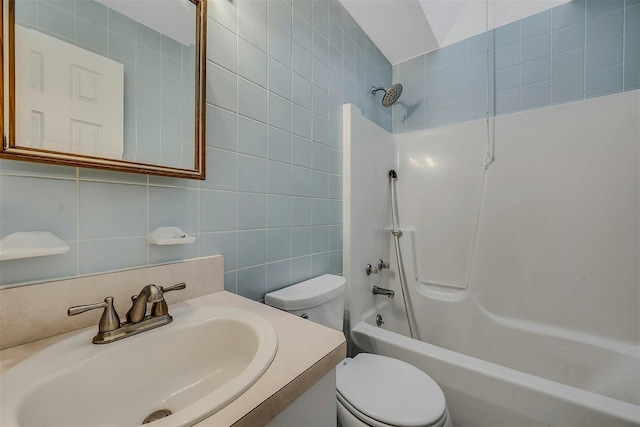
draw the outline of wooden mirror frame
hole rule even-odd
[[[15,19],[15,0],[2,0],[2,6],[0,10],[0,57],[2,64],[0,71],[0,130],[2,134],[2,145],[0,149],[0,158],[71,166],[94,168],[126,172],[205,180],[205,162],[206,144],[205,135],[206,87],[206,70],[207,0],[190,0],[196,7],[196,51],[195,76],[195,156],[193,169],[188,169],[89,156],[80,154],[66,153],[34,148],[15,146]]]

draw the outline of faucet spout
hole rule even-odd
[[[382,288],[378,286],[374,286],[373,289],[373,294],[378,295],[383,295],[388,297],[389,298],[394,298],[395,292],[392,290],[384,288]]]
[[[153,284],[151,284],[144,287],[139,294],[133,301],[133,305],[126,315],[127,321],[133,324],[141,322],[145,317],[147,309],[147,303],[156,303],[163,300],[164,296],[161,288]]]

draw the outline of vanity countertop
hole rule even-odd
[[[342,333],[265,305],[225,291],[220,291],[210,294],[194,298],[172,305],[172,307],[199,306],[222,306],[242,308],[262,316],[274,325],[278,335],[278,348],[275,358],[267,370],[252,387],[232,402],[197,425],[201,427],[216,426],[256,426],[263,425],[273,418],[337,365],[346,356],[346,341]],[[0,373],[4,372],[21,361],[43,349],[81,331],[74,331],[14,347],[0,351]]]

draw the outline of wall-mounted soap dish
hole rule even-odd
[[[34,231],[32,232],[16,232],[6,236],[0,240],[0,260],[8,260],[62,254],[69,251],[69,245],[53,234],[45,231]]]
[[[195,242],[195,237],[185,234],[180,228],[173,226],[162,226],[155,229],[148,235],[146,239],[149,244],[160,245],[170,245],[189,244]]]

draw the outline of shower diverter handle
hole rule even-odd
[[[379,269],[378,267],[375,267],[370,264],[367,264],[365,271],[367,275],[376,274],[378,273]]]

